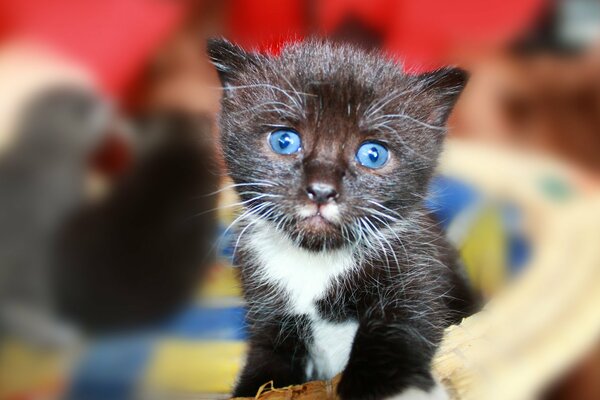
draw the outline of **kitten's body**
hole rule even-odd
[[[472,297],[456,266],[453,254],[423,210],[421,202],[441,148],[443,124],[465,78],[450,69],[423,79],[401,74],[394,62],[352,48],[311,42],[286,48],[278,58],[249,54],[227,43],[216,42],[209,47],[226,89],[221,118],[224,153],[230,172],[247,207],[235,257],[241,267],[244,290],[249,307],[250,347],[246,366],[239,379],[234,395],[253,396],[261,385],[272,380],[277,387],[319,379],[328,379],[343,371],[338,391],[343,399],[426,398],[445,396],[432,379],[429,365],[446,326],[472,311]],[[386,143],[393,155],[381,169],[369,170],[355,162],[356,148],[370,140]],[[291,155],[274,154],[268,147],[269,132],[283,126],[300,134],[303,148]],[[312,188],[319,185],[332,189],[326,201],[316,200]]]
[[[365,324],[361,329],[361,346],[353,352],[364,360],[360,370],[375,375],[363,381],[357,379],[351,382],[356,398],[369,398],[370,383],[394,377],[386,374],[402,370],[405,381],[390,381],[390,390],[396,385],[429,391],[432,382],[427,375],[415,375],[414,368],[427,366],[446,326],[469,314],[470,303],[452,303],[452,299],[467,299],[470,295],[453,263],[446,264],[440,260],[451,255],[451,251],[429,241],[441,239],[433,232],[422,233],[421,229],[428,229],[422,221],[414,221],[414,226],[395,232],[402,237],[402,244],[391,231],[384,246],[391,246],[395,253],[383,252],[369,254],[360,246],[317,252],[301,248],[263,221],[257,220],[245,233],[239,245],[237,263],[242,266],[242,281],[249,304],[249,316],[252,347],[273,346],[292,356],[279,364],[261,352],[249,354],[248,369],[237,387],[238,393],[249,394],[256,391],[254,369],[256,365],[270,364],[270,378],[284,385],[322,379],[330,379],[343,371],[348,362],[353,343],[361,321]],[[411,322],[395,330],[395,334],[404,336],[395,347],[386,343],[385,337],[380,336],[378,321],[388,319],[391,315]],[[383,390],[376,395],[390,395]],[[370,365],[373,358],[377,365]]]

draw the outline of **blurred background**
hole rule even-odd
[[[472,76],[449,122],[449,149],[433,182],[427,204],[458,249],[474,286],[487,298],[494,298],[536,265],[542,274],[553,274],[545,295],[558,293],[569,275],[581,277],[563,301],[552,307],[576,317],[567,325],[550,318],[539,332],[553,332],[567,326],[583,332],[577,346],[563,339],[553,372],[531,380],[540,382],[527,398],[600,400],[600,314],[589,324],[578,323],[573,295],[596,310],[600,303],[584,282],[599,282],[600,257],[577,258],[580,253],[596,255],[599,235],[579,227],[599,220],[600,209],[596,200],[600,178],[600,0],[88,0],[0,0],[0,399],[225,399],[244,358],[244,307],[231,258],[235,250],[237,201],[230,189],[218,151],[216,119],[221,94],[217,75],[205,52],[206,38],[222,36],[246,48],[276,55],[285,43],[315,36],[383,50],[409,73],[425,72],[446,65],[458,65]],[[548,240],[549,232],[566,231],[586,251]],[[520,305],[527,320],[537,313],[526,297]],[[540,259],[563,260],[553,269]],[[553,223],[569,214],[566,224]]]

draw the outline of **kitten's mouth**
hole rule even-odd
[[[304,218],[303,221],[305,224],[313,226],[316,228],[320,228],[322,229],[330,226],[334,226],[335,224],[326,218],[319,212],[317,212],[317,213],[311,216]]]
[[[302,222],[310,224],[330,226],[336,226],[339,219],[339,209],[337,205],[329,204],[319,206],[314,204],[302,206],[298,211],[298,214]]]
[[[340,213],[338,206],[334,204],[318,206],[314,204],[307,204],[297,209],[297,217],[295,225],[291,232],[293,238],[297,239],[302,247],[309,249],[318,250],[325,248],[337,248],[343,244],[343,235],[341,234]]]
[[[315,236],[320,236],[329,237],[339,233],[339,225],[331,219],[333,218],[320,208],[315,207],[310,213],[305,210],[305,212],[298,221],[298,228],[306,234],[309,234]]]

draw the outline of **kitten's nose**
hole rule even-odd
[[[318,204],[323,204],[332,201],[336,200],[339,196],[338,192],[332,185],[325,183],[313,183],[306,188],[306,192],[310,200]]]

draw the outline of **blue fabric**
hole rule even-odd
[[[191,307],[173,318],[165,328],[166,332],[170,335],[178,336],[188,338],[206,340],[242,340],[246,339],[246,333],[244,324],[245,310],[242,306],[237,307],[223,307],[207,308]]]
[[[132,398],[135,390],[135,385],[144,372],[144,368],[148,361],[155,340],[149,336],[131,335],[133,336],[107,338],[96,342],[93,346],[89,347],[80,361],[68,393],[65,398],[69,400],[128,400]]]
[[[442,175],[438,175],[433,178],[430,183],[427,197],[425,201],[426,208],[433,213],[435,217],[443,229],[446,229],[451,222],[459,213],[479,200],[480,196],[472,187],[458,180]]]

